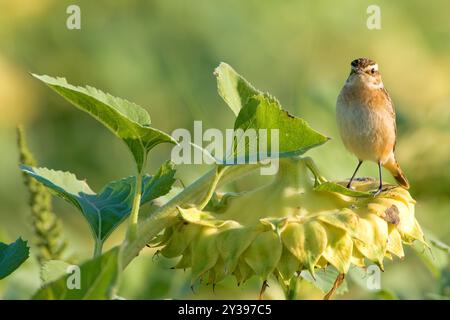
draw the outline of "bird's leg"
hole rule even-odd
[[[361,165],[363,161],[359,160],[358,164],[351,178],[350,179],[350,180],[347,185],[347,188],[350,188],[351,186],[351,184],[355,176]]]
[[[379,161],[378,160],[379,177],[379,186],[377,190],[374,194],[374,196],[376,196],[380,194],[382,190],[383,187],[382,176],[381,162]]]

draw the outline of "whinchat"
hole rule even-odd
[[[349,189],[354,178],[363,161],[367,160],[377,162],[380,182],[375,195],[379,194],[383,187],[381,165],[389,171],[403,188],[409,189],[409,183],[397,162],[394,153],[396,142],[396,123],[394,106],[390,97],[383,84],[377,62],[366,58],[359,58],[351,62],[351,71],[337,99],[336,108],[337,121],[341,137],[346,148],[355,155],[359,161],[355,170],[347,185]]]

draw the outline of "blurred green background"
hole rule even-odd
[[[136,1],[0,0],[0,231],[3,241],[14,240],[20,235],[33,242],[26,193],[18,167],[15,131],[16,123],[26,124],[30,145],[42,166],[74,172],[81,179],[86,178],[96,191],[108,181],[133,174],[134,164],[124,145],[107,130],[32,78],[28,72],[66,77],[73,84],[88,84],[137,103],[149,109],[154,126],[168,132],[183,127],[191,129],[195,120],[203,120],[203,127],[230,128],[235,118],[217,94],[213,70],[222,61],[229,63],[257,87],[274,94],[288,111],[307,120],[312,127],[333,138],[327,144],[308,153],[329,179],[349,178],[357,160],[345,150],[339,138],[335,121],[335,99],[349,72],[349,63],[354,58],[366,56],[376,60],[397,109],[398,134],[397,156],[412,185],[411,193],[417,200],[416,214],[421,225],[446,243],[450,243],[450,25],[449,20],[450,4],[449,0],[423,1],[300,1],[206,1]],[[208,287],[202,287],[191,293],[187,272],[169,270],[174,261],[152,258],[153,251],[147,248],[125,273],[120,294],[127,298],[255,298],[260,284],[255,279],[238,289],[232,278],[217,286],[215,293]],[[434,275],[409,249],[406,259],[389,263],[382,277],[382,287],[403,299],[430,298],[444,294],[449,285],[449,269],[445,258]],[[92,247],[88,227],[79,213],[62,201],[55,199],[55,210],[64,222],[64,231],[70,243],[69,251],[80,260],[90,257]],[[30,259],[15,274],[0,282],[0,298],[28,298],[39,285],[39,268],[34,259]],[[75,3],[81,7],[81,30],[68,30],[66,7]],[[366,9],[372,3],[381,7],[381,30],[368,30]],[[148,171],[153,172],[170,154],[170,146],[159,146],[151,152]],[[187,183],[206,171],[207,166],[180,166],[177,176]],[[350,283],[350,291],[339,298],[375,298],[381,296]],[[376,165],[366,163],[359,174],[377,176]],[[283,298],[281,290],[275,283],[267,290],[270,298]],[[314,288],[306,288],[299,297],[318,298],[322,295]],[[122,229],[108,240],[107,248],[121,241],[124,234]],[[385,171],[385,180],[393,181]]]

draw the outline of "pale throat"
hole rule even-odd
[[[368,89],[372,90],[376,89],[380,89],[385,88],[381,79],[377,79],[373,77],[361,79],[360,77],[356,76],[349,76],[349,77],[345,83],[345,86],[349,88],[353,88]]]
[[[384,87],[383,82],[380,80],[376,80],[374,81],[370,81],[366,82],[366,86],[370,89],[380,89]]]

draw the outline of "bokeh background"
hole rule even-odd
[[[307,120],[312,127],[334,138],[325,145],[309,152],[328,179],[348,178],[357,162],[344,148],[339,138],[335,121],[335,99],[349,72],[349,64],[352,59],[363,56],[371,57],[379,63],[385,84],[390,91],[397,110],[398,133],[397,156],[411,183],[411,193],[417,200],[417,216],[422,226],[446,243],[450,243],[450,24],[449,20],[450,4],[449,0],[373,1],[263,1],[249,0],[212,1],[204,0],[148,1],[0,0],[0,240],[7,242],[21,236],[33,242],[26,191],[18,167],[15,127],[19,122],[26,125],[30,145],[42,166],[74,172],[80,178],[86,178],[96,191],[108,181],[133,174],[134,164],[124,145],[107,130],[32,78],[28,72],[66,77],[72,84],[91,85],[144,106],[151,113],[153,126],[168,132],[181,127],[192,129],[194,120],[203,120],[204,127],[231,128],[234,118],[217,93],[213,71],[220,61],[227,62],[259,88],[274,94],[288,111]],[[255,278],[239,289],[231,278],[212,291],[210,287],[199,287],[194,294],[189,287],[188,272],[169,270],[174,261],[161,259],[152,260],[153,251],[148,249],[126,271],[119,294],[127,298],[255,298],[260,284]],[[392,296],[404,299],[445,297],[449,290],[449,271],[446,254],[432,270],[409,249],[406,259],[389,263],[382,277],[383,294],[367,291],[351,281],[349,293],[339,297],[368,299]],[[62,219],[71,255],[81,260],[90,257],[92,246],[87,225],[79,213],[62,201],[54,199],[55,210]],[[0,297],[26,299],[39,287],[39,267],[32,257],[15,274],[0,282]],[[71,3],[81,6],[81,30],[68,30],[66,9]],[[368,30],[366,9],[372,3],[381,7],[381,30]],[[153,172],[170,154],[170,147],[160,146],[151,152],[148,171]],[[178,177],[188,184],[208,168],[193,165],[179,167]],[[322,294],[308,285],[300,294],[300,298],[319,298]],[[376,165],[366,163],[359,174],[377,176]],[[106,246],[110,247],[123,239],[123,228],[113,235]],[[274,283],[268,290],[269,297],[282,298],[281,290]]]

